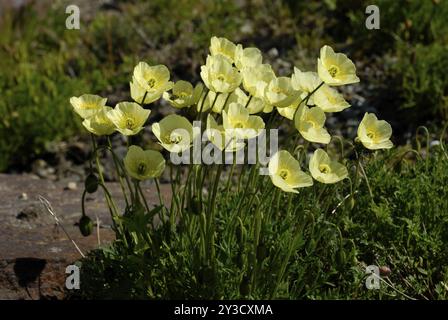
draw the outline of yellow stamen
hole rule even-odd
[[[373,140],[374,140],[376,135],[373,131],[369,131],[368,133],[367,131],[367,137],[368,137]]]
[[[331,172],[331,171],[330,167],[326,164],[320,164],[319,167],[319,171],[322,173],[327,174]]]
[[[140,163],[138,166],[137,171],[139,175],[144,175],[144,174],[146,170],[146,164],[144,163]]]
[[[155,81],[156,83],[155,79],[152,78],[148,80],[148,84],[150,88],[153,88],[155,85]]]
[[[127,121],[126,122],[125,125],[127,129],[132,130],[134,129],[135,123],[133,119],[129,118],[125,120]]]
[[[328,69],[328,71],[333,78],[339,73],[339,68],[333,65]]]
[[[287,170],[283,169],[279,172],[279,176],[284,180],[286,180],[289,174],[289,172]]]

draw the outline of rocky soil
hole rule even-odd
[[[81,196],[83,187],[80,183],[62,179],[58,181],[43,179],[31,174],[0,174],[0,299],[64,299],[65,291],[66,267],[82,257],[60,227],[56,225],[55,220],[45,208],[38,199],[39,195],[45,197],[51,204],[56,214],[69,235],[84,253],[101,246],[108,245],[114,238],[114,234],[110,227],[111,221],[102,193],[98,192],[88,196],[86,206],[87,214],[95,221],[100,221],[95,226],[94,233],[88,237],[84,237],[80,234],[77,224],[81,215]],[[144,190],[151,204],[157,203],[154,185],[145,185]],[[117,200],[121,199],[119,184],[111,182],[108,186]],[[169,195],[169,185],[162,185],[162,191],[167,199]],[[118,201],[118,205],[123,207],[123,202]]]

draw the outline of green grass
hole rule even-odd
[[[49,7],[44,15],[36,13],[31,5],[17,11],[4,11],[2,15],[0,42],[0,90],[2,94],[0,101],[0,171],[11,169],[29,169],[32,160],[45,154],[47,142],[69,139],[75,134],[81,134],[79,120],[75,117],[69,102],[69,97],[89,93],[95,93],[109,97],[109,105],[113,106],[121,100],[130,100],[129,84],[134,66],[141,60],[150,63],[163,63],[171,66],[172,76],[193,79],[197,69],[204,60],[204,51],[197,48],[207,48],[211,34],[221,34],[234,39],[242,23],[241,13],[231,0],[213,3],[206,1],[159,1],[144,2],[127,1],[122,4],[123,13],[103,10],[96,12],[92,21],[82,17],[81,30],[66,30],[65,25],[65,8],[62,3]]]
[[[409,160],[414,155],[403,148],[373,156],[365,167],[373,195],[372,199],[363,180],[353,201],[343,198],[351,193],[347,183],[325,186],[319,183],[291,198],[292,211],[287,210],[289,196],[269,188],[270,182],[265,182],[267,202],[278,212],[261,227],[258,245],[254,245],[253,223],[261,212],[247,207],[239,218],[229,216],[241,196],[249,196],[236,193],[229,201],[218,196],[216,224],[216,269],[204,264],[197,257],[198,248],[187,240],[185,226],[181,220],[174,233],[169,225],[154,232],[152,247],[126,247],[117,242],[108,248],[93,251],[81,262],[81,291],[71,298],[182,299],[220,298],[231,299],[245,298],[318,299],[447,299],[448,254],[445,248],[448,238],[448,190],[446,183],[448,176],[448,155],[438,146],[432,148],[429,158]],[[392,271],[379,290],[367,290],[365,286],[365,269],[367,265],[388,266]],[[186,219],[198,220],[199,216],[186,212]],[[284,270],[284,276],[279,278],[280,270]]]

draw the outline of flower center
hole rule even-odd
[[[279,176],[284,180],[286,180],[288,178],[289,174],[289,172],[287,170],[283,169],[281,171],[280,169]]]
[[[317,125],[314,121],[309,119],[309,120],[306,121],[306,123],[308,123],[312,128],[316,128],[317,126]]]
[[[329,166],[330,165],[324,164],[320,164],[319,167],[319,171],[322,173],[327,174],[331,172],[331,170]]]
[[[281,89],[283,88],[278,87],[274,87],[272,90],[274,93],[279,94],[286,94],[285,90]]]
[[[135,123],[133,119],[129,118],[127,119],[126,120],[125,125],[127,129],[132,130],[134,129]]]
[[[332,77],[334,78],[339,72],[339,68],[333,65],[328,69],[328,71],[331,76]]]
[[[235,122],[234,128],[240,129],[244,128],[244,126],[242,122],[237,122],[236,124]]]
[[[223,74],[221,74],[217,76],[217,79],[220,81],[225,81],[226,78],[225,77]]]
[[[146,164],[144,163],[140,163],[137,168],[137,171],[139,175],[144,175],[146,170]]]
[[[152,78],[148,80],[148,84],[150,88],[153,88],[155,86],[156,80]]]
[[[374,140],[376,135],[375,134],[374,132],[370,131],[368,132],[367,133],[367,137],[373,140]]]
[[[178,134],[174,133],[171,133],[168,138],[167,140],[171,143],[173,144],[177,144],[181,142],[182,140],[182,136]]]
[[[190,96],[189,95],[189,94],[185,92],[179,92],[181,93],[174,94],[172,95],[172,99],[175,100],[180,99],[184,99]]]

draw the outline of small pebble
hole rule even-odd
[[[76,182],[69,182],[66,187],[65,190],[77,190],[77,186]]]
[[[382,277],[386,277],[390,275],[391,273],[391,269],[387,266],[382,266],[379,268],[380,274]]]
[[[19,196],[19,200],[28,200],[28,196],[27,193],[23,193]]]

